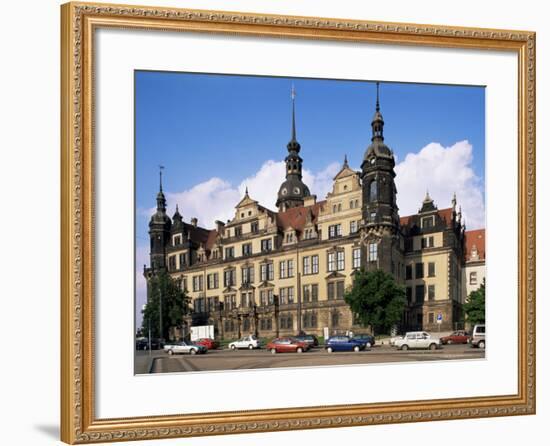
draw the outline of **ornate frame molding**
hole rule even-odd
[[[61,66],[62,70],[61,101],[61,272],[62,341],[61,374],[61,439],[70,444],[289,430],[344,426],[535,414],[535,36],[533,32],[333,19],[224,12],[80,3],[68,3],[61,7]],[[308,39],[318,39],[496,50],[516,52],[519,64],[519,124],[518,147],[519,169],[519,197],[518,358],[518,394],[475,398],[297,408],[115,419],[98,419],[94,418],[93,331],[94,296],[93,279],[94,242],[93,159],[93,32],[98,27],[135,28],[187,32],[201,32]]]

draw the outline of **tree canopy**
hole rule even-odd
[[[361,325],[365,327],[369,326],[377,333],[390,333],[391,330],[402,318],[406,303],[406,295],[405,288],[396,283],[393,276],[381,270],[369,271],[362,269],[355,274],[352,287],[345,294],[344,298],[353,313]]]
[[[468,321],[473,325],[483,323],[485,323],[485,279],[477,290],[471,292],[468,297],[467,301],[463,305],[463,310],[465,314]]]
[[[189,312],[189,307],[190,299],[181,288],[178,282],[165,272],[161,272],[152,278],[149,283],[149,291],[148,302],[143,312],[142,333],[147,335],[149,331],[149,325],[150,323],[151,336],[165,339],[169,339],[169,329],[172,327],[181,328],[183,321],[183,316]],[[160,329],[160,309],[162,306],[162,329]]]

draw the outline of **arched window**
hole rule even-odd
[[[377,184],[376,180],[374,180],[370,183],[369,192],[369,201],[376,201],[378,198],[378,191]]]

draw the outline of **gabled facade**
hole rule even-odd
[[[381,268],[407,289],[407,303],[400,329],[450,330],[458,327],[460,305],[465,300],[464,269],[465,237],[460,212],[456,213],[456,197],[451,200],[452,207],[440,210],[427,193],[417,214],[400,218],[397,205],[393,151],[384,142],[384,124],[378,98],[372,124],[372,136],[359,172],[350,168],[346,157],[340,170],[333,179],[333,187],[324,200],[318,201],[302,181],[302,159],[299,154],[300,146],[296,139],[295,98],[293,93],[291,140],[287,146],[286,175],[280,187],[274,211],[260,205],[247,190],[235,209],[234,217],[226,222],[215,221],[215,229],[203,229],[194,218],[187,224],[177,209],[171,220],[166,214],[166,203],[161,185],[157,200],[157,210],[150,222],[151,264],[143,271],[147,279],[164,268],[176,279],[192,298],[193,313],[186,317],[182,337],[192,325],[213,324],[218,337],[232,338],[251,333],[266,337],[292,335],[300,331],[323,335],[326,328],[330,334],[361,330],[343,299],[345,290],[352,285],[354,273],[362,267],[371,270]],[[442,315],[442,324],[437,324],[437,316]]]

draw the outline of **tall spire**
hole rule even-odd
[[[157,195],[157,211],[161,212],[165,212],[166,210],[166,200],[163,192],[162,183],[162,171],[165,167],[161,165],[159,165],[159,191]]]
[[[296,141],[296,135],[295,116],[295,103],[296,93],[295,88],[293,83],[291,89],[292,109],[292,124],[291,141]]]
[[[379,82],[376,82],[377,91],[376,104],[376,111],[378,112],[380,111],[379,98]]]
[[[376,82],[376,106],[374,115],[371,123],[372,129],[372,136],[371,140],[373,141],[377,140],[384,141],[383,132],[384,123],[382,115],[380,111],[379,90],[379,82]]]

